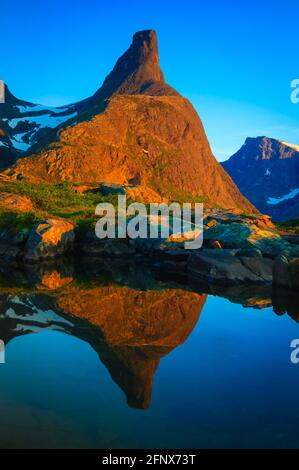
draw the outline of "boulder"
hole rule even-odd
[[[257,248],[252,247],[254,248],[244,248],[238,251],[238,256],[241,257],[251,258],[258,257],[262,257],[262,252]]]
[[[258,257],[254,258],[238,257],[232,255],[224,250],[199,250],[190,254],[188,262],[188,269],[189,277],[193,277],[206,284],[236,285],[242,283],[253,283],[257,284],[271,282],[272,280],[272,270],[273,262],[269,259],[262,258]]]
[[[209,228],[206,224],[205,226],[204,235],[204,241],[205,245],[218,240],[223,248],[251,249],[254,248],[259,250],[263,255],[274,259],[278,255],[291,251],[291,246],[287,241],[283,239],[277,231],[267,228],[261,227],[259,221],[252,218],[243,217],[243,219],[239,217],[238,221],[235,216],[230,222],[228,218]]]
[[[81,248],[82,252],[86,255],[91,256],[125,257],[134,255],[135,251],[134,247],[129,244],[127,239],[101,239],[97,238],[95,232],[89,232],[81,242]]]
[[[276,258],[274,262],[273,269],[273,284],[278,286],[287,287],[289,286],[289,275],[288,268],[289,262],[287,258],[285,256],[281,255]]]
[[[299,258],[292,260],[289,264],[288,268],[289,280],[289,285],[292,289],[299,290]]]
[[[33,208],[33,206],[32,202],[28,197],[17,194],[9,193],[4,192],[0,194],[0,206],[1,208],[5,208],[9,210],[16,210],[22,212],[30,212]]]
[[[21,260],[23,257],[25,244],[28,237],[29,231],[28,229],[23,229],[16,233],[15,233],[8,229],[2,229],[0,232],[0,257],[7,262],[10,262],[14,260]]]
[[[126,189],[126,193],[127,197],[134,201],[146,204],[156,203],[160,204],[161,203],[167,203],[167,199],[161,197],[157,192],[150,188],[146,186],[138,185],[134,186],[127,186]]]
[[[154,203],[167,203],[167,199],[162,197],[155,191],[149,187],[142,185],[124,184],[106,183],[102,182],[100,183],[78,184],[74,184],[73,187],[74,190],[81,195],[88,193],[98,193],[104,196],[119,195],[126,195],[128,199],[141,203],[147,204]]]
[[[54,217],[39,221],[29,234],[29,236],[25,246],[25,253],[24,260],[28,262],[37,262],[42,259],[54,258],[64,254],[72,250],[75,240],[74,225],[66,220],[55,217]]]
[[[258,282],[265,283],[272,283],[273,269],[273,260],[268,258],[254,257],[239,257],[240,260],[243,266],[249,270],[252,274],[258,278]]]
[[[92,184],[85,184],[73,185],[73,190],[79,194],[82,195],[86,193],[89,193],[100,192],[100,189],[98,184],[96,183]]]
[[[118,195],[125,195],[126,193],[125,188],[123,185],[114,183],[107,183],[103,182],[98,185],[103,196]]]

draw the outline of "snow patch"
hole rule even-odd
[[[27,132],[23,133],[19,133],[11,137],[13,147],[18,150],[21,150],[26,151],[32,145],[23,141],[23,137],[27,135],[29,133]]]
[[[33,124],[39,128],[47,127],[54,128],[58,126],[62,123],[76,116],[77,112],[62,116],[54,116],[50,114],[41,115],[37,116],[32,116],[21,118],[16,118],[8,120],[8,124],[13,130],[21,122],[27,122]]]
[[[29,315],[21,315],[16,313],[15,309],[11,308],[11,307],[6,310],[5,316],[11,319],[15,319],[19,321],[28,322],[35,322],[39,324],[46,325],[50,323],[63,324],[72,327],[75,325],[62,317],[61,317],[51,310],[46,310],[44,311],[37,308],[29,301],[27,307],[32,307],[32,313]],[[22,304],[25,305],[27,304]]]
[[[52,107],[40,105],[27,106],[23,106],[17,105],[16,108],[18,108],[19,112],[23,114],[40,112],[49,112],[57,114],[64,112],[70,108],[70,106],[58,107]]]
[[[18,323],[16,327],[15,327],[13,331],[17,333],[37,333],[41,331],[41,327],[40,326],[32,325],[26,325]],[[55,325],[49,325],[45,328],[50,331],[64,332],[64,330],[62,327]]]
[[[267,204],[274,205],[276,205],[284,201],[292,199],[298,195],[299,193],[299,188],[291,190],[291,191],[287,194],[279,198],[268,197]]]
[[[54,110],[59,110],[60,114],[63,110],[67,110],[69,108],[48,108],[46,111],[45,107],[36,106],[34,107],[25,107],[31,112],[37,108],[40,110],[44,110],[47,112],[45,114],[34,116],[26,116],[19,118],[7,119],[3,119],[4,122],[5,120],[11,129],[15,129],[19,123],[27,123],[33,125],[36,129],[31,129],[23,133],[19,133],[11,136],[11,144],[15,149],[19,150],[26,151],[35,143],[34,138],[35,132],[43,128],[56,128],[61,124],[77,116],[77,112],[61,116],[62,115],[52,114]],[[27,139],[31,143],[25,143],[23,137],[27,135]],[[24,107],[18,106],[18,108],[26,108]]]
[[[299,145],[291,144],[284,141],[280,141],[282,144],[286,146],[291,148],[296,151],[299,152]]]

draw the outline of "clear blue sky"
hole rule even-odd
[[[90,95],[97,89],[118,58],[130,44],[133,33],[142,29],[156,29],[159,39],[161,63],[167,82],[192,101],[201,116],[210,142],[217,158],[223,161],[241,146],[247,136],[267,135],[299,144],[299,104],[295,105],[290,102],[290,82],[299,76],[298,20],[299,14],[299,0],[246,0],[240,1],[214,0],[171,0],[126,1],[116,0],[105,1],[33,0],[25,1],[15,0],[11,2],[1,2],[0,15],[1,63],[0,76],[9,86],[12,92],[20,98],[42,103],[57,105],[78,100]]]

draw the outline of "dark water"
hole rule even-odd
[[[244,307],[225,298],[203,294],[200,290],[156,279],[149,274],[132,268],[128,274],[114,272],[113,279],[92,278],[84,281],[51,273],[26,286],[9,282],[1,290],[0,333],[6,344],[6,364],[0,364],[0,447],[143,448],[203,448],[256,447],[279,448],[299,446],[298,424],[299,414],[298,394],[299,386],[299,365],[292,364],[290,342],[299,336],[299,328],[293,308],[292,315],[276,315],[266,294],[242,293],[243,303],[257,307]],[[236,299],[236,292],[230,292],[230,298]]]

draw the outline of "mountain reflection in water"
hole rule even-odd
[[[150,404],[154,375],[161,358],[169,353],[187,339],[197,322],[208,295],[194,292],[154,279],[149,272],[139,271],[136,266],[126,267],[125,272],[117,271],[109,272],[102,268],[96,281],[75,279],[69,265],[66,271],[59,271],[59,267],[47,264],[37,268],[45,269],[40,273],[36,272],[37,267],[31,266],[23,280],[36,281],[26,293],[22,287],[7,294],[4,287],[0,300],[0,329],[2,338],[6,344],[15,337],[48,329],[61,332],[75,336],[90,344],[109,371],[112,378],[124,392],[129,406],[144,409],[148,408]],[[133,286],[121,285],[123,275],[127,282]],[[148,290],[143,290],[145,282],[148,286]]]
[[[78,338],[91,346],[108,371],[112,379],[125,394],[127,403],[133,409],[150,409],[155,375],[161,360],[186,341],[196,326],[209,295],[223,297],[233,303],[260,310],[272,308],[277,315],[288,314],[296,323],[299,319],[299,297],[287,290],[279,289],[272,290],[271,286],[253,286],[240,288],[201,286],[176,275],[127,262],[123,265],[117,262],[94,259],[82,260],[77,264],[68,259],[39,265],[28,265],[25,270],[18,267],[2,268],[0,295],[0,337],[7,346],[16,338],[30,334],[52,330]]]

